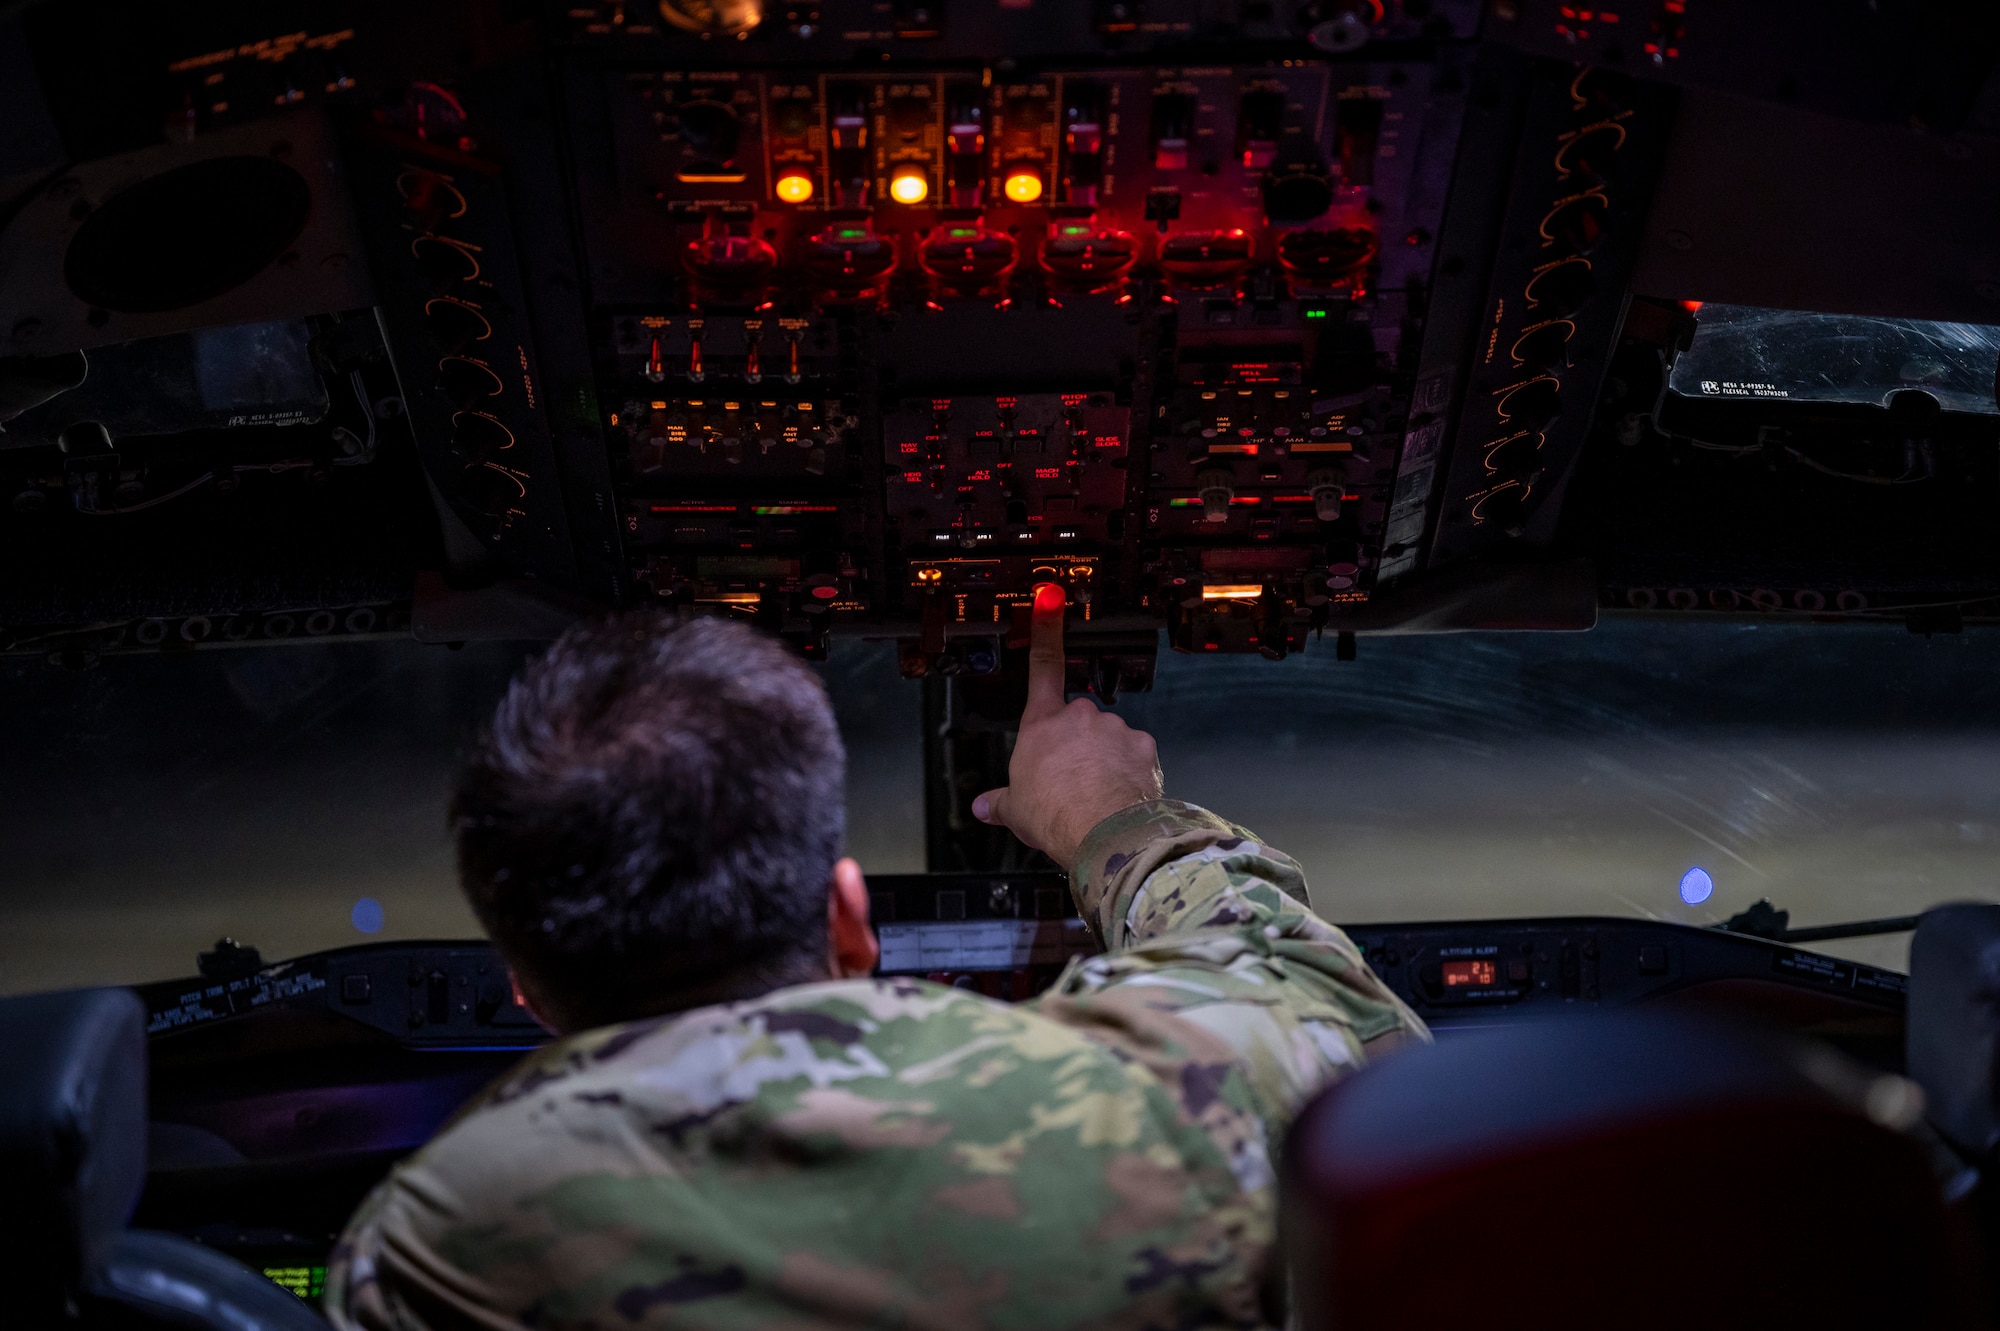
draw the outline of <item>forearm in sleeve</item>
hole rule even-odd
[[[1114,987],[1145,990],[1149,1005],[1166,1008],[1222,1037],[1247,1067],[1269,1124],[1279,1131],[1299,1106],[1331,1079],[1404,1041],[1430,1039],[1425,1023],[1376,977],[1348,936],[1313,913],[1298,863],[1245,830],[1195,805],[1161,799],[1132,806],[1098,823],[1082,843],[1070,879],[1080,909],[1108,950],[1073,967],[1057,988],[1070,994]]]

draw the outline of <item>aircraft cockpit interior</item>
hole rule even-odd
[[[1313,910],[1351,941],[1357,977],[1436,1041],[1383,1054],[1302,1107],[1269,1147],[1277,1300],[1226,1325],[1309,1327],[1994,1327],[2000,1316],[2000,7],[1955,0],[843,0],[0,0],[0,982],[0,1328],[610,1326],[552,1303],[515,1321],[414,1303],[394,1317],[328,1294],[344,1230],[378,1185],[552,1037],[455,882],[447,805],[461,760],[514,677],[569,627],[615,613],[742,624],[779,640],[824,683],[847,751],[845,853],[860,861],[879,975],[1021,1006],[1070,984],[1119,945],[1070,872],[974,806],[1009,781],[1047,586],[1059,588],[1059,686],[1156,737],[1166,793],[1246,826],[1305,866]],[[621,1307],[624,1326],[1169,1326],[1150,1313],[871,1312],[867,1296],[731,1322],[691,1273]]]

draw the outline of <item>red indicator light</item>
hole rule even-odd
[[[1457,960],[1444,962],[1441,968],[1443,985],[1448,988],[1493,986],[1497,981],[1497,966],[1494,960]]]

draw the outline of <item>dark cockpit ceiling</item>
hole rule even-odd
[[[1054,577],[1077,592],[1076,685],[1145,688],[1160,627],[1176,650],[1291,654],[1311,635],[1480,627],[1584,628],[1604,609],[1977,619],[1999,588],[1982,508],[1991,485],[1994,158],[1991,19],[1943,6],[1584,9],[1544,3],[865,5],[453,7],[416,26],[391,6],[15,6],[5,30],[10,138],[0,166],[7,564],[0,616],[16,650],[74,655],[301,635],[533,636],[585,606],[655,604],[754,617],[816,654],[847,632],[897,638],[905,673],[995,671],[1027,588]],[[1802,312],[1771,334],[1794,352],[1881,334],[1832,393],[1794,382],[1742,332],[1761,310]]]

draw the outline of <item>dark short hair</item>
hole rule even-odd
[[[815,674],[778,641],[739,623],[641,612],[572,627],[516,677],[466,763],[451,808],[461,883],[478,916],[502,952],[567,1028],[602,1024],[671,1009],[676,995],[743,973],[778,973],[825,956],[828,881],[844,837],[844,752],[828,697]]]

